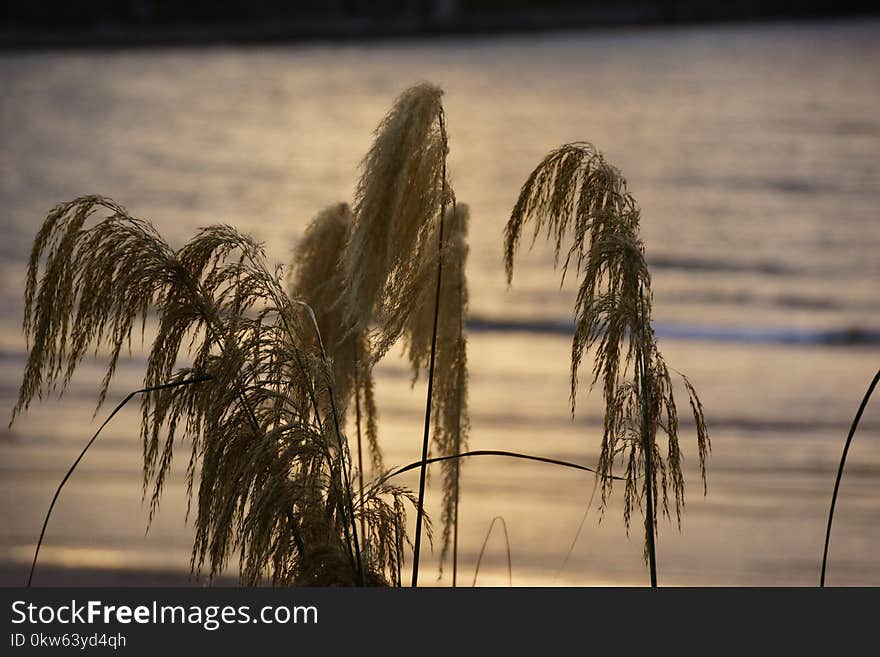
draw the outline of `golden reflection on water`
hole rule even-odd
[[[876,209],[880,204],[880,90],[870,83],[879,43],[877,22],[638,31],[363,45],[10,54],[0,58],[6,89],[0,132],[0,198],[4,207],[0,253],[0,363],[4,408],[11,408],[24,364],[20,322],[24,259],[39,221],[52,204],[86,192],[112,195],[135,215],[148,217],[177,246],[204,224],[229,222],[265,240],[270,258],[284,263],[310,216],[327,204],[349,198],[373,129],[400,89],[424,77],[443,85],[451,140],[450,169],[457,196],[472,207],[470,277],[473,315],[499,320],[567,321],[573,298],[570,284],[560,292],[547,250],[539,247],[520,262],[510,291],[501,268],[501,231],[520,184],[547,150],[567,140],[590,139],[622,169],[643,209],[643,229],[654,282],[656,320],[663,325],[777,330],[876,330],[880,299]],[[682,433],[689,487],[682,532],[664,520],[657,549],[661,584],[816,584],[825,516],[842,440],[862,393],[880,361],[879,347],[660,339],[668,363],[688,374],[703,398],[713,441],[707,498],[700,495],[688,425]],[[502,514],[510,530],[514,584],[642,584],[646,578],[637,529],[627,538],[616,497],[600,523],[594,506],[565,568],[560,571],[590,495],[590,478],[540,465],[487,458],[468,462],[463,471],[461,581],[469,582],[489,521]],[[187,572],[192,537],[180,460],[154,525],[144,536],[137,412],[134,406],[115,419],[65,489],[48,532],[41,560],[61,568],[142,569],[145,583],[158,571]],[[570,341],[564,334],[480,332],[469,338],[473,449],[509,449],[594,464],[601,430],[601,409],[583,373],[577,416],[570,419],[568,380]],[[58,481],[96,426],[91,414],[102,367],[87,361],[65,398],[38,403],[10,429],[0,431],[0,553],[3,584],[23,582],[46,506]],[[850,457],[835,523],[829,582],[878,585],[880,409],[870,405]],[[394,358],[377,369],[381,435],[388,464],[407,464],[419,457],[424,388],[410,389],[408,371]],[[480,569],[480,583],[505,585],[507,578],[503,545],[495,535]],[[115,399],[140,385],[143,357],[135,344],[134,358],[120,365]],[[440,506],[432,491],[429,510]]]

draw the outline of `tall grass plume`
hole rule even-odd
[[[561,268],[563,282],[570,267],[574,267],[580,280],[574,309],[575,327],[571,353],[570,394],[571,412],[575,410],[579,368],[587,351],[594,351],[592,386],[600,382],[605,406],[603,434],[597,470],[603,510],[613,489],[615,463],[624,467],[624,519],[628,529],[634,508],[646,506],[646,561],[650,556],[658,509],[668,516],[673,511],[680,525],[685,489],[678,435],[679,423],[670,374],[659,350],[651,322],[651,280],[639,231],[640,210],[619,170],[609,164],[590,143],[569,143],[549,153],[530,175],[523,186],[505,230],[505,266],[509,284],[512,280],[515,254],[528,223],[532,224],[532,244],[543,233],[554,247],[556,267]],[[689,379],[682,377],[696,426],[697,454],[705,493],[707,457],[710,441],[701,403]],[[665,433],[665,453],[656,437]]]
[[[233,556],[239,558],[241,583],[333,585],[394,583],[400,568],[398,527],[409,492],[389,485],[373,486],[362,499],[354,499],[346,436],[340,431],[334,400],[334,377],[311,308],[287,295],[280,270],[268,267],[260,245],[227,225],[209,226],[178,250],[166,244],[149,222],[133,217],[114,200],[88,195],[54,207],[38,232],[27,269],[24,327],[30,350],[14,415],[26,409],[34,397],[65,387],[86,353],[108,350],[108,368],[98,391],[99,406],[106,396],[119,358],[136,330],[155,320],[156,332],[148,354],[142,401],[142,434],[144,454],[144,495],[150,499],[150,517],[155,513],[178,443],[189,440],[191,449],[186,472],[190,498],[196,501],[192,570],[213,576],[223,571]],[[205,381],[196,386],[168,386],[194,377]],[[365,518],[367,532],[359,537],[358,519]],[[99,211],[108,216],[93,222]]]
[[[375,399],[372,369],[373,360],[366,330],[346,331],[341,301],[344,290],[344,255],[353,218],[348,203],[338,203],[325,208],[312,220],[294,251],[290,272],[289,284],[291,296],[308,304],[314,311],[317,325],[332,363],[332,370],[343,423],[353,405],[363,409],[365,430],[372,468],[377,473],[384,470],[378,435],[378,414]]]
[[[441,101],[442,91],[433,85],[423,83],[408,89],[399,96],[376,130],[374,143],[361,164],[362,173],[355,192],[354,216],[344,262],[345,278],[344,308],[347,329],[356,331],[372,328],[374,361],[380,359],[402,334],[418,291],[433,280],[431,271],[423,267],[426,259],[436,259],[430,239],[441,210],[442,200],[449,188],[445,180],[445,160],[448,148]]]
[[[344,260],[345,283],[344,308],[346,330],[354,332],[369,330],[371,351],[374,362],[382,358],[404,332],[411,319],[416,301],[424,290],[433,286],[435,291],[423,444],[413,558],[413,587],[418,579],[427,455],[432,412],[435,352],[439,314],[439,297],[442,280],[442,235],[445,210],[455,197],[447,179],[446,162],[448,143],[440,88],[422,82],[403,92],[376,129],[374,143],[361,164],[361,176],[355,191],[354,216]]]

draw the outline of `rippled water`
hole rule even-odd
[[[877,210],[880,205],[880,22],[858,22],[634,30],[360,45],[9,53],[0,56],[0,208],[0,337],[3,404],[10,409],[22,369],[21,296],[25,256],[40,220],[53,204],[87,192],[111,196],[156,225],[175,246],[213,221],[229,222],[265,240],[269,255],[282,263],[311,216],[327,204],[350,198],[372,131],[399,91],[423,78],[443,86],[451,141],[450,170],[458,198],[471,206],[471,365],[472,447],[512,449],[594,463],[601,420],[599,403],[584,389],[575,421],[568,414],[567,370],[572,289],[559,289],[550,254],[540,246],[519,261],[513,286],[508,292],[501,264],[501,230],[521,184],[547,150],[565,141],[591,140],[624,172],[643,210],[643,232],[653,273],[657,329],[668,363],[687,373],[701,392],[714,439],[706,499],[693,475],[695,449],[688,435],[689,501],[681,530],[664,523],[658,546],[661,584],[814,584],[817,580],[827,507],[843,437],[865,387],[880,364],[880,239]],[[592,510],[568,561],[564,560],[591,493],[591,480],[544,466],[485,461],[466,465],[462,509],[462,579],[472,578],[477,552],[492,516],[503,515],[510,529],[514,584],[640,584],[646,578],[637,531],[627,540],[615,502],[600,526]],[[192,528],[184,525],[183,478],[174,479],[155,527],[144,537],[146,514],[140,505],[139,447],[133,413],[115,422],[66,489],[45,545],[46,576],[111,578],[130,568],[129,582],[158,581],[156,571],[186,572]],[[20,581],[54,486],[90,433],[97,367],[80,375],[63,401],[45,401],[0,437],[0,555],[4,583]],[[880,411],[868,409],[850,458],[835,525],[829,582],[880,585]],[[387,463],[404,463],[418,458],[423,388],[412,389],[401,361],[381,365],[379,391]],[[506,563],[498,534],[480,571],[480,582],[506,584]],[[144,363],[137,355],[120,370],[118,396],[137,386]]]

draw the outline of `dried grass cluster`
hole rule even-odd
[[[98,406],[104,401],[121,353],[137,329],[156,319],[156,336],[149,351],[144,388],[183,382],[195,376],[206,380],[197,385],[162,387],[143,396],[144,492],[153,517],[179,440],[192,443],[186,475],[190,494],[197,501],[192,569],[214,576],[237,554],[242,582],[310,585],[399,584],[404,550],[408,543],[405,504],[415,504],[423,521],[422,502],[405,489],[387,484],[379,443],[372,367],[406,330],[421,348],[422,303],[448,253],[461,303],[464,221],[462,210],[447,219],[455,233],[436,250],[444,207],[452,195],[446,176],[447,143],[439,88],[423,83],[404,92],[376,131],[376,141],[364,161],[352,211],[346,203],[334,205],[317,214],[296,249],[286,291],[280,268],[269,269],[260,245],[227,225],[208,226],[180,250],[171,249],[149,222],[132,217],[114,201],[96,196],[81,197],[53,208],[37,236],[29,262],[24,328],[31,348],[13,419],[36,396],[67,385],[86,352],[109,350],[109,366],[100,388]],[[465,413],[464,373],[448,370],[439,385],[438,444],[445,449],[454,431],[459,445],[466,421],[453,430],[448,376],[456,377],[459,418]],[[443,366],[464,368],[461,308],[443,307],[454,319],[455,344],[442,344]],[[354,405],[359,453],[357,472],[353,466],[345,429]],[[366,435],[375,480],[366,486],[360,452],[361,429]],[[92,222],[95,212],[107,212],[106,219]]]
[[[315,584],[396,583],[402,550],[397,524],[403,522],[407,491],[387,485],[371,488],[361,500],[352,493],[348,448],[335,403],[332,364],[326,357],[309,308],[286,295],[279,272],[268,269],[260,245],[226,225],[206,228],[180,250],[171,249],[147,222],[131,217],[118,203],[90,195],[57,206],[46,219],[33,247],[27,276],[25,326],[31,349],[15,413],[25,409],[35,396],[66,384],[87,351],[109,348],[110,363],[99,393],[103,401],[119,356],[138,324],[142,329],[154,309],[159,330],[148,355],[145,387],[198,375],[213,377],[207,383],[152,392],[143,398],[144,492],[151,495],[151,514],[156,511],[177,440],[190,440],[192,447],[187,471],[189,488],[197,500],[192,568],[214,575],[223,570],[232,554],[239,553],[242,583]],[[102,209],[110,215],[90,226],[86,220]],[[356,519],[366,518],[369,531],[359,538]]]
[[[191,569],[215,576],[237,555],[243,584],[399,585],[404,550],[412,546],[416,583],[428,443],[443,463],[443,565],[458,518],[460,460],[469,436],[466,333],[468,208],[456,202],[445,168],[448,148],[441,90],[424,82],[403,92],[377,129],[373,146],[363,160],[352,207],[339,202],[316,215],[296,249],[286,285],[281,269],[268,267],[261,245],[227,225],[206,227],[180,249],[172,249],[147,221],[130,216],[122,206],[100,196],[84,196],[53,208],[37,235],[28,265],[24,327],[30,351],[13,419],[37,396],[66,387],[86,353],[109,350],[109,364],[99,390],[99,408],[106,396],[119,358],[136,330],[155,320],[157,332],[149,351],[144,388],[156,388],[143,397],[144,495],[154,516],[178,441],[189,440],[188,489],[197,502]],[[514,255],[527,222],[534,222],[533,242],[544,231],[553,244],[564,275],[573,263],[580,277],[571,365],[571,406],[574,413],[579,367],[587,350],[596,349],[593,384],[601,379],[606,411],[598,473],[604,505],[611,492],[615,462],[625,463],[625,520],[646,495],[679,518],[685,495],[671,378],[652,333],[650,279],[639,234],[639,209],[620,174],[590,144],[569,144],[549,154],[525,182],[505,232],[507,281],[512,280]],[[424,373],[429,379],[422,462],[394,471],[383,470],[372,368],[402,336],[415,381]],[[699,398],[684,378],[694,416],[704,485],[709,438]],[[388,483],[388,478],[419,465],[421,470],[419,495]],[[365,486],[361,434],[366,435],[374,479]],[[346,429],[353,421],[358,436],[358,467],[354,469]],[[411,544],[406,529],[406,504],[417,507],[415,543]],[[579,467],[583,466],[507,452],[486,452]],[[667,435],[665,455],[655,439],[660,431]],[[646,444],[657,468],[646,467]],[[166,386],[195,378],[198,385]],[[650,485],[638,482],[648,470]]]

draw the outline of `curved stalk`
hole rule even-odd
[[[504,534],[506,549],[508,572],[508,586],[512,588],[512,568],[510,547],[509,536],[506,522],[502,516],[495,516],[492,520],[479,553],[473,580],[472,587],[476,587],[477,578],[482,559],[489,539],[492,531],[495,525],[496,521],[500,521]]]
[[[365,577],[357,529],[351,484],[351,477],[345,466],[348,460],[350,466],[350,453],[347,440],[343,435],[339,422],[339,416],[335,399],[334,388],[329,369],[324,368],[324,371],[331,409],[331,413],[340,447],[339,463],[345,489],[345,496],[350,517],[351,529],[351,537],[353,541],[355,561],[355,571],[360,585],[365,587]],[[307,303],[294,299],[293,302],[306,310],[314,328],[323,363],[329,362],[317,321],[314,311]],[[315,415],[320,416],[319,409],[315,401]],[[349,540],[347,526],[343,524],[346,535],[346,540]]]
[[[650,429],[649,412],[650,397],[648,365],[648,353],[643,350],[640,367],[640,372],[642,399],[642,440],[645,459],[645,478],[646,512],[645,523],[646,543],[648,554],[651,587],[657,587],[656,553],[655,540],[652,458],[653,443]],[[647,317],[643,316],[643,330],[647,331]],[[643,294],[640,288],[640,300],[643,301]]]
[[[424,461],[420,460],[391,471],[377,480],[373,485],[378,486],[390,479],[422,466],[423,462],[427,464],[431,464],[449,460],[480,456],[495,456],[526,460],[554,465],[596,474],[595,469],[579,464],[562,460],[502,450],[474,450],[457,454],[430,458]],[[612,480],[625,481],[624,477],[610,476]]]
[[[32,581],[40,550],[52,511],[64,486],[84,457],[87,452],[97,439],[101,432],[117,413],[134,397],[139,394],[199,383],[214,379],[212,375],[202,375],[190,379],[139,389],[128,394],[113,410],[86,445],[69,469],[58,486],[47,511],[40,533],[28,579],[27,587],[31,587]]]
[[[424,500],[428,455],[435,364],[442,274],[442,259],[443,233],[446,204],[446,157],[444,153],[442,172],[441,204],[439,218],[440,223],[438,233],[438,263],[432,338],[429,367],[422,453],[415,535],[412,578],[412,587],[417,587],[418,581],[422,523],[424,514]],[[441,108],[439,115],[439,123],[444,142],[446,142],[446,136],[443,112]]]
[[[840,484],[849,448],[863,413],[880,379],[880,370],[877,371],[863,398],[851,425],[849,431],[842,454],[836,478],[832,496],[825,539],[822,565],[820,579],[820,587],[824,587],[825,583],[827,562],[833,517]]]

